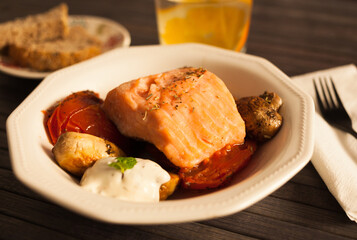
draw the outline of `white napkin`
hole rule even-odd
[[[315,120],[315,146],[313,155],[311,161],[330,191],[335,197],[350,219],[357,222],[357,140],[351,135],[341,131],[329,125],[322,117],[316,101],[316,95],[314,91],[313,83],[312,79],[320,77],[329,76],[333,78],[336,88],[343,103],[353,122],[353,126],[356,131],[357,127],[357,71],[356,66],[351,64],[326,70],[305,74],[300,76],[292,77],[293,81],[303,90],[312,96],[315,102],[316,113]]]

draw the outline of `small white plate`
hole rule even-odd
[[[7,121],[7,128],[9,148],[14,173],[24,184],[60,205],[91,218],[113,223],[134,224],[154,224],[173,223],[209,219],[235,213],[248,207],[267,196],[285,183],[304,167],[309,162],[313,149],[313,128],[314,106],[311,97],[302,91],[282,72],[268,61],[258,57],[198,44],[183,44],[179,45],[133,47],[114,50],[92,59],[58,71],[45,78],[39,85],[9,117]],[[234,176],[230,185],[224,188],[200,194],[188,191],[183,194],[174,194],[172,199],[156,203],[137,203],[118,200],[90,193],[79,186],[78,182],[57,165],[51,152],[53,146],[49,143],[43,123],[44,117],[42,111],[47,109],[57,101],[76,91],[91,90],[99,93],[103,99],[109,91],[122,83],[139,77],[162,72],[184,66],[203,67],[214,73],[224,81],[235,98],[247,96],[256,96],[267,90],[277,92],[282,98],[284,103],[280,111],[284,118],[282,128],[274,138],[260,147],[246,168]]]
[[[130,45],[131,39],[130,35],[128,31],[125,27],[118,23],[114,21],[100,17],[79,15],[70,15],[69,18],[69,26],[75,26],[79,25],[85,28],[87,32],[96,37],[102,41],[104,46],[103,51],[105,52],[112,49],[120,47],[127,47]],[[38,79],[42,79],[52,72],[37,71],[32,69],[19,66],[15,64],[6,56],[0,54],[0,71],[15,76],[25,78]]]

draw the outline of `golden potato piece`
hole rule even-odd
[[[179,182],[179,176],[176,174],[169,172],[170,176],[171,177],[169,181],[161,185],[159,192],[160,192],[160,201],[162,200],[166,200],[175,190]]]
[[[114,144],[108,141],[98,137],[91,135],[82,133],[70,132],[66,132],[59,137],[52,151],[54,155],[56,160],[61,167],[71,173],[78,176],[82,176],[86,169],[94,164],[98,160],[103,158],[110,157],[125,156],[124,152],[120,149]]]

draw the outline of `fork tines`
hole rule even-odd
[[[344,107],[342,102],[338,94],[334,83],[331,77],[327,78],[319,77],[318,81],[314,78],[313,81],[318,104],[320,109],[323,116],[326,120],[328,122],[332,125],[342,130],[350,133],[357,138],[357,133],[353,130],[352,126],[352,122],[347,112]],[[330,91],[329,85],[332,86],[333,91]],[[319,83],[319,89],[317,82]]]
[[[323,77],[319,77],[319,81],[320,87],[323,97],[325,101],[321,98],[321,94],[319,94],[318,89],[316,85],[317,80],[314,79],[313,83],[315,88],[315,92],[317,97],[317,100],[321,111],[324,115],[324,109],[328,110],[329,109],[338,109],[342,110],[347,113],[340,98],[338,94],[334,83],[332,79],[332,77],[326,78],[328,77],[321,78]],[[329,82],[332,87],[333,91],[334,94],[331,94],[329,84]],[[326,106],[324,106],[324,101]]]

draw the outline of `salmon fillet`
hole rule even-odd
[[[193,167],[219,150],[229,144],[240,144],[244,142],[245,134],[245,125],[238,111],[233,97],[221,79],[214,74],[202,68],[195,68],[185,67],[158,74],[152,75],[127,82],[122,84],[108,93],[104,102],[104,109],[108,116],[116,125],[121,133],[127,136],[141,139],[153,143],[174,164],[179,167]]]

